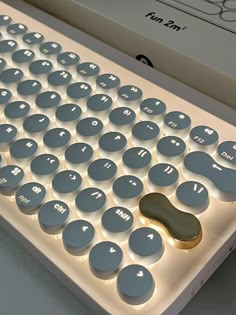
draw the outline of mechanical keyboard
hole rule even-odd
[[[236,220],[235,212],[236,188],[236,143],[234,126],[147,80],[13,8],[1,2],[0,29],[0,211],[1,221],[12,227],[28,241],[29,248],[50,263],[52,271],[60,272],[62,280],[85,294],[94,302],[101,312],[113,314],[176,314],[184,305],[183,299],[188,301],[234,246]]]

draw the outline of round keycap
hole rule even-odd
[[[52,149],[60,148],[65,146],[69,143],[71,136],[69,131],[63,128],[56,128],[52,129],[49,129],[51,130],[47,131],[43,138],[43,141],[46,146]]]
[[[38,217],[39,223],[42,229],[46,232],[50,234],[56,234],[63,228],[67,221],[69,214],[70,210],[67,204],[59,200],[53,200],[44,204],[39,210]]]
[[[143,94],[141,89],[135,86],[129,85],[125,85],[127,86],[122,86],[118,91],[118,96],[122,99],[129,102],[140,100],[142,98],[142,94]]]
[[[104,74],[103,74],[97,77],[96,82],[97,86],[101,87],[101,88],[106,90],[113,89],[119,87],[120,83],[120,79],[116,76],[112,74],[108,73]]]
[[[93,63],[87,62],[86,62],[79,64],[77,67],[77,73],[85,77],[90,77],[95,76],[99,73],[100,69],[99,66]]]
[[[7,103],[11,98],[12,96],[11,90],[10,92],[8,89],[0,89],[0,105],[3,104]]]
[[[87,100],[87,105],[89,109],[95,112],[100,112],[108,110],[112,105],[113,102],[111,97],[109,95],[103,94],[96,94],[92,96]]]
[[[103,127],[103,123],[99,119],[92,117],[87,117],[89,118],[85,118],[79,121],[76,127],[77,133],[85,137],[92,137],[97,135],[101,132]]]
[[[89,96],[92,91],[92,89],[90,85],[84,82],[77,82],[72,84],[68,87],[67,92],[68,96],[74,99],[81,99]]]
[[[79,192],[76,198],[75,202],[78,209],[79,210],[85,213],[91,213],[102,210],[106,202],[106,196],[103,191],[98,188],[92,187],[83,190]]]
[[[93,154],[93,150],[91,146],[85,143],[75,143],[71,145],[70,145],[65,152],[65,157],[67,161],[73,164],[79,164],[87,162],[90,160]]]
[[[202,207],[206,205],[208,201],[208,191],[206,187],[202,184],[198,182],[194,181],[186,181],[178,186],[176,192],[176,194],[179,200],[184,204],[190,207],[196,208],[198,207]]]
[[[165,187],[173,185],[178,181],[179,175],[177,169],[173,166],[169,164],[164,163],[160,163],[153,166],[150,170],[148,174],[148,176],[152,184],[162,187]]]
[[[64,194],[73,193],[76,191],[77,191],[81,184],[82,180],[81,176],[76,172],[71,170],[67,170],[57,173],[53,179],[52,184],[53,189],[58,193]]]
[[[128,233],[132,227],[134,218],[133,219],[133,214],[127,209],[123,207],[113,207],[104,212],[104,213],[102,217],[102,225],[104,229],[113,234]]]
[[[191,120],[189,116],[182,112],[178,111],[172,111],[174,112],[169,112],[169,113],[165,115],[164,120],[165,125],[172,129],[176,131],[181,131],[185,130],[188,131],[188,128],[189,130],[191,124]]]
[[[26,33],[28,28],[24,24],[18,23],[14,23],[16,24],[12,24],[7,27],[7,32],[12,35],[21,35],[25,33]]]
[[[128,167],[135,170],[141,169],[146,167],[150,164],[152,156],[151,155],[149,151],[144,148],[140,147],[133,147],[129,149],[128,149],[123,155],[122,159],[124,164]]]
[[[166,105],[161,100],[154,98],[149,98],[144,100],[143,100],[140,105],[140,110],[151,118],[152,116],[156,119],[161,118],[164,114],[166,110]]]
[[[82,111],[79,105],[71,103],[69,103],[67,104],[61,105],[56,111],[56,118],[62,122],[72,122],[77,120],[80,116]]]
[[[160,130],[158,126],[153,122],[149,121],[140,121],[133,126],[132,131],[132,135],[139,140],[144,141],[154,140],[158,137]]]
[[[92,242],[95,234],[95,230],[91,223],[87,221],[83,220],[77,220],[69,223],[64,229],[62,234],[62,238],[65,249],[71,254],[74,255],[81,255],[88,249]]]
[[[38,75],[46,74],[50,72],[53,66],[51,62],[47,60],[36,60],[30,64],[29,69],[31,73],[37,76]]]
[[[24,130],[28,132],[29,133],[36,133],[44,131],[49,126],[49,122],[50,122],[48,117],[42,114],[35,114],[28,117],[24,120],[23,126]]]
[[[113,191],[115,195],[121,198],[128,199],[137,198],[142,192],[143,188],[143,184],[140,179],[134,176],[129,175],[125,175],[118,178],[117,178],[113,184]]]
[[[107,152],[116,152],[120,151],[126,147],[127,141],[126,137],[122,134],[118,132],[109,132],[107,133],[102,135],[99,140],[99,144],[100,148]]]
[[[32,33],[28,33],[23,36],[23,40],[26,44],[30,45],[34,45],[41,44],[44,38],[45,37],[41,34],[37,32],[30,32]]]
[[[57,106],[61,100],[61,96],[57,92],[51,91],[46,91],[48,92],[44,92],[38,95],[35,101],[36,105],[41,108],[43,109],[47,109],[52,108]]]
[[[38,148],[38,144],[32,139],[26,138],[22,138],[24,139],[20,139],[13,143],[10,148],[10,155],[16,159],[22,159],[32,157],[36,152]]]
[[[19,166],[15,165],[8,165],[6,166],[5,166],[0,169],[0,193],[4,195],[9,195],[18,188],[24,176],[24,172]]]
[[[12,40],[4,40],[0,41],[0,53],[7,53],[12,52],[16,49],[17,45],[18,45],[16,41]]]
[[[48,83],[52,85],[53,86],[61,86],[66,85],[71,81],[72,77],[72,75],[67,71],[62,70],[58,70],[58,71],[51,72],[48,77]]]
[[[30,105],[27,103],[23,101],[14,101],[16,102],[9,103],[5,108],[4,112],[5,116],[11,119],[15,119],[22,118],[28,114],[30,110]]]
[[[23,96],[27,96],[37,94],[39,93],[42,87],[41,83],[39,81],[35,80],[27,80],[18,84],[17,89],[18,94],[22,95]]]
[[[106,181],[111,179],[115,176],[117,169],[117,168],[116,164],[112,161],[108,159],[99,159],[94,161],[89,165],[88,170],[88,174],[90,177],[91,178],[96,181]]]
[[[155,287],[155,283],[151,274],[144,266],[136,264],[132,265],[128,265],[119,272],[117,279],[117,290],[120,297],[127,303],[133,305],[137,305],[142,304],[148,301],[152,296],[154,292]]]
[[[40,52],[46,55],[51,55],[58,54],[61,50],[61,45],[57,43],[53,42],[45,42],[47,43],[42,43],[40,46]]]
[[[108,279],[114,276],[116,271],[118,271],[119,268],[123,258],[123,254],[122,251],[118,245],[112,242],[107,241],[96,244],[93,248],[92,248],[89,254],[89,265],[92,272],[96,277],[103,279]]]
[[[186,149],[186,146],[184,142],[181,138],[174,136],[167,136],[160,139],[157,144],[157,151],[166,157],[171,158],[177,157],[181,157],[184,153]]]
[[[79,62],[80,58],[77,53],[71,52],[64,52],[60,54],[59,54],[57,58],[57,62],[62,65],[66,67],[70,66],[75,65]]]
[[[136,117],[136,116],[135,112],[131,109],[127,107],[119,107],[112,110],[109,115],[109,119],[114,125],[121,126],[127,126],[131,125],[134,121]]]
[[[2,58],[0,58],[0,72],[6,65],[6,61]]]
[[[0,26],[4,26],[10,24],[12,20],[11,17],[10,17],[7,15],[0,15]]]
[[[34,58],[35,54],[32,50],[24,49],[20,49],[22,50],[15,51],[12,56],[12,59],[15,63],[20,64],[29,62]]]
[[[16,83],[17,82],[21,80],[24,74],[23,73],[20,69],[14,68],[10,68],[1,72],[0,77],[0,81],[1,81],[6,84]]]
[[[218,146],[217,151],[218,155],[224,160],[228,162],[228,163],[232,165],[236,165],[236,141],[226,141],[224,142],[223,142]]]
[[[59,165],[59,161],[57,157],[53,155],[49,154],[41,154],[33,159],[30,165],[31,170],[34,174],[42,176],[43,175],[49,175],[55,172],[57,169]]]
[[[16,127],[10,124],[1,124],[0,127],[0,146],[3,145],[7,145],[11,143],[14,139],[17,133],[17,131]]]
[[[46,193],[45,187],[36,182],[31,182],[21,186],[16,193],[15,197],[17,206],[23,213],[28,214],[33,214],[41,205],[45,197]]]
[[[217,144],[219,137],[217,132],[213,129],[207,126],[198,126],[191,129],[190,134],[190,136],[191,140],[198,144],[198,145],[206,147],[206,146],[210,146],[216,144]]]

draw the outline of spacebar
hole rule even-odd
[[[221,8],[218,6],[212,3],[207,2],[203,0],[197,0],[199,1],[193,0],[183,1],[179,0],[175,0],[175,2],[177,2],[186,6],[190,8],[192,8],[204,13],[211,15],[216,15],[220,13],[221,13]]]

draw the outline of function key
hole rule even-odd
[[[39,81],[35,80],[27,80],[20,82],[17,87],[17,92],[22,96],[29,96],[34,95],[39,93],[42,87],[41,83]]]
[[[157,148],[158,152],[162,155],[164,159],[171,159],[171,161],[173,161],[180,162],[182,157],[183,156],[186,149],[186,145],[184,141],[180,138],[175,136],[167,136],[160,139],[157,144]],[[161,155],[158,155],[158,159],[160,156]]]
[[[32,33],[28,33],[23,36],[23,40],[26,44],[30,45],[34,45],[41,44],[44,39],[44,36],[41,34],[37,32],[30,32]]]
[[[37,60],[33,62],[32,62],[29,67],[29,70],[32,74],[37,76],[40,75],[48,74],[51,70],[53,66],[53,65],[50,61],[46,60]]]
[[[151,161],[152,156],[151,155],[149,151],[144,148],[140,147],[134,147],[130,148],[124,153],[122,158],[124,165],[135,172],[142,170],[143,172],[147,168]]]
[[[135,176],[129,175],[125,175],[116,179],[114,183],[113,184],[113,191],[116,196],[127,201],[131,201],[132,199],[137,198],[139,197],[143,190],[143,184],[141,180]]]
[[[164,163],[160,163],[153,166],[150,170],[148,174],[149,179],[154,186],[157,186],[166,190],[173,190],[175,185],[176,185],[178,180],[179,176],[177,169],[173,166],[169,164]]]
[[[202,150],[202,149],[210,151],[214,149],[215,149],[216,146],[218,142],[219,137],[217,132],[213,129],[207,126],[198,126],[191,129],[190,133],[190,137],[192,144],[192,146],[190,142],[191,147],[195,148],[194,147],[194,144],[196,148]]]
[[[126,137],[122,134],[118,132],[109,132],[102,135],[99,140],[99,145],[101,149],[108,153],[113,153],[121,151],[124,149],[127,143],[127,141]]]
[[[12,56],[12,59],[15,63],[20,64],[31,62],[35,55],[35,53],[31,50],[26,49],[22,49],[14,52]]]
[[[17,206],[18,206],[19,210],[26,214],[34,214],[36,210],[40,207],[46,195],[46,190],[43,185],[40,184],[36,182],[31,182],[21,186],[18,190],[15,196]]]
[[[76,122],[80,116],[82,111],[79,105],[73,103],[70,103],[62,105],[56,109],[56,117],[59,121],[63,123],[63,124],[66,123]]]
[[[165,115],[164,120],[165,125],[165,129],[167,132],[172,134],[177,133],[182,135],[186,135],[191,125],[191,121],[190,117],[182,112],[176,111],[172,111],[174,112],[169,112],[169,113]]]
[[[120,84],[120,79],[116,76],[112,74],[108,73],[100,75],[99,75],[96,80],[96,82],[97,86],[101,88],[103,90],[109,90],[118,88]]]
[[[162,119],[166,111],[166,107],[165,103],[158,99],[154,98],[149,98],[144,100],[143,100],[140,105],[140,110],[143,117],[144,115],[144,119],[148,117],[150,119],[152,119],[158,122]]]
[[[18,45],[16,41],[12,40],[4,40],[0,41],[0,53],[9,53],[14,51]]]
[[[71,84],[67,89],[67,94],[70,98],[75,99],[80,99],[88,97],[91,94],[92,90],[91,86],[88,84],[84,82],[78,82]]]
[[[19,166],[15,165],[7,165],[9,166],[5,166],[0,169],[0,194],[6,195],[10,195],[17,189],[21,182],[24,176],[24,172]]]
[[[52,86],[61,86],[69,84],[72,78],[72,75],[67,71],[63,70],[59,70],[57,71],[51,72],[48,76],[48,83]]]
[[[158,125],[151,121],[140,121],[133,126],[132,130],[132,134],[135,138],[137,140],[143,144],[144,141],[146,145],[147,142],[149,142],[149,145],[147,146],[152,146],[153,143],[157,138],[160,132]]]
[[[7,103],[11,98],[12,96],[11,90],[10,92],[8,89],[2,89],[1,87],[0,92],[0,105]]]
[[[60,54],[59,54],[57,58],[57,62],[65,67],[69,67],[75,65],[79,62],[80,58],[79,55],[73,52],[64,52]]]
[[[115,176],[117,169],[117,168],[116,164],[112,161],[108,159],[100,159],[93,161],[89,166],[87,172],[88,170],[88,174],[91,179],[98,182],[109,181]]]
[[[66,223],[69,216],[70,210],[67,204],[59,200],[53,200],[44,204],[39,210],[38,217],[39,223],[42,229],[46,232],[50,234],[55,234],[59,233]]]
[[[77,191],[81,184],[82,180],[81,176],[76,172],[71,170],[67,170],[57,173],[53,179],[52,184],[53,189],[59,194],[68,194],[73,193]]]
[[[95,235],[95,230],[93,226],[90,222],[83,220],[77,220],[69,223],[64,229],[62,235],[63,244],[65,248],[70,254],[75,255],[82,255],[87,252],[87,251],[90,247]]]
[[[0,71],[2,71],[2,69],[6,66],[6,62],[5,59],[1,58],[0,59]]]
[[[29,112],[30,110],[30,105],[27,103],[23,101],[14,101],[16,102],[9,103],[5,108],[4,113],[7,118],[12,119],[17,119],[25,117]]]
[[[220,158],[224,161],[229,165],[232,166],[236,166],[236,141],[225,141],[220,144],[217,149],[217,152]]]
[[[40,45],[40,52],[44,55],[50,56],[53,55],[58,54],[61,50],[62,48],[60,44],[53,42],[45,42]]]
[[[92,96],[87,100],[87,105],[88,109],[97,114],[99,114],[102,112],[109,110],[110,107],[112,106],[113,102],[112,98],[108,95],[104,94],[96,94]]]
[[[11,23],[12,20],[11,17],[10,17],[7,15],[0,15],[0,27],[3,26],[5,26]]]
[[[61,99],[61,95],[54,91],[47,91],[42,93],[37,96],[35,102],[38,107],[44,110],[46,109],[50,109],[57,106],[60,103]]]
[[[133,264],[134,265],[129,265],[123,268],[119,273],[117,279],[117,289],[118,293],[122,300],[129,304],[133,305],[137,305],[142,304],[148,301],[152,296],[154,292],[155,288],[155,283],[153,278],[151,274],[148,269],[141,265]]]
[[[143,93],[141,89],[135,86],[130,85],[127,85],[120,87],[118,91],[118,95],[120,99],[118,102],[121,100],[123,101],[123,104],[130,105],[137,102],[141,100]]]
[[[44,145],[53,150],[53,149],[55,150],[61,148],[63,148],[69,143],[71,136],[69,131],[63,128],[55,128],[48,130],[45,134],[43,138]]]
[[[103,279],[109,279],[115,276],[115,274],[119,269],[120,266],[123,258],[123,254],[122,251],[118,245],[112,242],[108,241],[104,241],[95,245],[91,250],[89,254],[89,265],[92,272],[96,277]]]
[[[17,68],[10,68],[1,72],[0,77],[0,81],[7,85],[8,84],[15,83],[21,80],[24,74],[23,75],[23,71]]]
[[[112,110],[109,115],[109,119],[111,123],[117,127],[121,128],[122,127],[129,127],[135,120],[136,116],[135,112],[131,109],[127,107],[119,107]]]
[[[97,65],[93,63],[87,62],[86,62],[79,64],[77,67],[77,73],[83,77],[85,78],[89,78],[92,77],[97,76],[100,71],[100,67]]]
[[[42,114],[35,114],[28,117],[24,120],[23,127],[25,131],[31,134],[32,133],[39,133],[46,130],[48,127],[50,122],[48,117]]]
[[[96,139],[95,135],[96,136],[98,136],[101,132],[103,128],[103,124],[102,121],[96,118],[92,117],[88,117],[79,121],[76,127],[76,130],[79,136],[86,137],[90,137],[91,140],[95,141]]]
[[[43,154],[39,155],[33,159],[30,165],[31,171],[36,175],[42,176],[49,175],[55,173],[59,166],[59,162],[58,158],[54,155],[50,154]]]
[[[0,146],[1,150],[7,149],[8,147],[12,142],[16,136],[17,132],[17,131],[16,127],[10,124],[1,124],[0,127]]]
[[[21,35],[25,34],[27,32],[28,28],[24,24],[18,23],[14,23],[16,24],[12,24],[7,27],[7,32],[12,35],[14,36]]]
[[[21,159],[32,158],[36,152],[38,148],[38,144],[32,139],[26,138],[22,138],[24,139],[20,139],[13,143],[10,148],[10,152],[11,156],[15,159]]]

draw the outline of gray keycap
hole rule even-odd
[[[190,207],[196,208],[205,206],[208,202],[208,191],[206,187],[202,184],[198,182],[194,181],[187,181],[183,183],[182,183],[177,187],[176,194],[179,200],[184,204]]]
[[[51,91],[47,91],[42,93],[37,96],[35,102],[37,106],[43,109],[47,109],[52,108],[57,106],[61,100],[61,96],[57,92]]]
[[[66,146],[69,143],[71,136],[69,131],[63,128],[54,128],[47,131],[43,138],[43,141],[46,146],[52,149],[54,149]]]
[[[144,168],[148,166],[150,164],[151,160],[152,157],[150,153],[147,149],[140,147],[131,147],[133,148],[129,148],[123,155],[122,159],[124,164],[128,167],[135,170]]]
[[[140,105],[140,110],[146,114],[152,116],[156,116],[158,117],[164,115],[165,111],[166,111],[166,107],[165,103],[158,99],[154,98],[149,98],[144,100],[143,100]]]
[[[14,23],[16,24],[12,24],[7,27],[7,32],[10,34],[15,36],[16,35],[21,35],[26,33],[28,28],[24,24],[18,23]]]
[[[216,162],[210,155],[204,152],[197,151],[187,154],[184,159],[184,164],[185,168],[193,173],[203,176],[212,182],[216,189],[212,193],[216,195],[219,199],[226,201],[236,201],[236,170],[224,167]]]
[[[112,74],[108,73],[104,74],[103,74],[97,77],[96,82],[97,86],[101,87],[103,89],[107,90],[111,89],[118,88],[120,84],[120,79],[116,76]]]
[[[78,193],[75,203],[76,203],[76,207],[81,211],[87,213],[93,213],[102,210],[106,202],[106,196],[102,190],[98,188],[92,187],[83,190]]]
[[[46,195],[46,191],[44,187],[39,183],[35,182],[31,182],[21,186],[16,193],[15,197],[16,203],[20,211],[21,211],[26,214],[34,214],[39,207],[40,207]]]
[[[17,131],[16,127],[10,124],[1,124],[0,127],[0,148],[3,145],[7,145],[11,144],[11,143],[14,139],[17,133]]]
[[[27,138],[22,138],[24,139],[20,139],[13,143],[10,148],[10,155],[16,159],[21,159],[33,157],[36,152],[38,148],[38,144],[33,139]]]
[[[191,140],[198,144],[202,146],[207,146],[216,144],[218,141],[218,137],[219,139],[218,133],[213,129],[207,126],[196,126],[198,127],[194,127],[190,132],[190,136]]]
[[[62,234],[62,238],[65,249],[71,254],[74,255],[83,255],[88,249],[92,242],[94,238],[95,232],[95,230],[91,223],[87,221],[83,220],[77,220],[69,223],[64,229]]]
[[[46,55],[51,55],[58,54],[61,50],[61,45],[57,43],[53,42],[45,42],[47,43],[42,43],[40,46],[40,52]]]
[[[55,155],[49,154],[43,154],[39,155],[33,159],[30,165],[31,170],[34,174],[42,176],[49,175],[55,173],[59,165],[59,161],[57,157]]]
[[[22,50],[18,50],[13,53],[12,58],[13,61],[18,64],[27,63],[29,62],[34,58],[35,54],[32,50],[24,49],[20,49]]]
[[[174,136],[167,136],[160,139],[157,144],[157,150],[163,155],[169,158],[175,157],[179,157],[183,155],[186,149],[186,147],[185,143],[181,138]]]
[[[77,133],[85,137],[92,137],[98,135],[99,135],[103,128],[103,123],[99,119],[92,117],[88,117],[79,121],[76,127]]]
[[[150,272],[144,266],[136,264],[132,264],[134,265],[129,265],[122,269],[119,273],[117,279],[117,289],[118,293],[122,300],[129,304],[133,305],[137,305],[142,304],[148,301],[152,296],[154,292],[155,288],[155,283],[153,278]]]
[[[0,105],[3,104],[7,103],[11,98],[12,96],[11,90],[10,92],[8,89],[2,89],[1,87],[0,92]]]
[[[143,184],[140,179],[135,176],[130,175],[127,175],[117,178],[113,184],[113,190],[114,194],[120,198],[128,199],[137,198],[142,192],[143,188]]]
[[[50,234],[55,234],[59,233],[66,223],[69,216],[70,210],[67,204],[59,200],[53,200],[44,204],[39,210],[38,217],[39,223],[42,229],[46,232]]]
[[[84,82],[77,82],[72,84],[68,87],[67,92],[68,96],[74,99],[81,99],[89,96],[92,91],[92,89],[90,85]]]
[[[42,85],[39,81],[35,80],[27,80],[20,82],[17,87],[17,93],[23,96],[27,96],[34,95],[39,93],[42,87]]]
[[[153,140],[157,138],[160,132],[160,130],[158,126],[153,122],[149,121],[140,121],[133,126],[132,131],[132,135],[139,140],[144,141]]]
[[[123,207],[113,207],[104,212],[104,213],[102,217],[102,225],[104,229],[113,234],[118,234],[128,232],[131,230],[133,223],[134,217],[133,219],[133,214],[127,209]]]
[[[22,118],[28,114],[30,110],[30,105],[27,103],[23,101],[15,101],[6,105],[4,112],[5,116],[11,119],[15,119]]]
[[[89,166],[87,172],[88,170],[88,174],[90,177],[91,178],[96,181],[105,181],[110,180],[115,176],[117,169],[117,168],[116,164],[112,161],[108,159],[100,159],[93,161]]]
[[[49,125],[49,121],[50,122],[48,117],[42,114],[35,114],[28,117],[24,120],[23,126],[24,130],[28,132],[29,133],[38,133],[43,131],[47,129]]]
[[[34,45],[41,44],[43,41],[44,40],[44,36],[41,34],[37,32],[30,32],[32,33],[28,33],[23,36],[23,40],[26,44],[30,45]]]
[[[109,115],[109,119],[114,125],[121,126],[127,126],[131,125],[134,121],[136,117],[136,116],[135,112],[131,109],[127,107],[119,107],[112,110]]]
[[[142,98],[142,94],[143,94],[141,89],[135,86],[130,85],[127,85],[120,87],[118,91],[118,96],[122,99],[129,102],[136,101],[140,100]]]
[[[226,161],[232,165],[236,165],[236,141],[226,141],[224,142],[223,142],[218,146],[217,151],[218,155]]]
[[[10,195],[17,189],[21,182],[24,176],[24,172],[19,166],[15,165],[8,165],[6,166],[1,168],[0,171],[0,193],[4,195]]]
[[[191,122],[191,120],[189,116],[182,112],[178,111],[172,111],[174,112],[169,112],[169,113],[165,115],[164,120],[165,125],[172,129],[177,130],[177,131],[186,129],[190,128]]]
[[[113,102],[112,98],[108,95],[104,94],[96,94],[92,96],[87,100],[87,105],[89,109],[95,112],[100,112],[108,110],[111,106],[112,106]]]
[[[11,17],[10,17],[7,15],[0,15],[0,26],[4,26],[10,24],[12,20]]]
[[[179,175],[177,169],[173,166],[169,164],[165,163],[161,163],[153,166],[150,170],[148,174],[149,178],[152,183],[153,184],[158,186],[165,187],[176,184],[177,180],[178,182]]]
[[[126,137],[122,134],[118,132],[109,132],[107,133],[102,135],[99,140],[99,144],[100,148],[107,152],[116,152],[120,151],[124,149],[127,143],[127,141]]]
[[[18,45],[16,41],[12,40],[3,40],[1,41],[0,42],[0,53],[6,53],[13,52],[16,48]]]
[[[67,170],[57,173],[53,179],[52,184],[53,189],[58,193],[64,194],[73,193],[77,191],[81,184],[82,180],[81,176],[77,172],[70,170]]]
[[[67,161],[73,164],[80,164],[88,162],[91,158],[93,154],[93,150],[91,146],[86,143],[74,143],[67,148],[65,152],[65,157]]]
[[[46,74],[50,72],[53,66],[51,62],[47,60],[36,60],[30,64],[29,69],[31,73],[37,76],[37,75],[41,75]]]
[[[59,54],[57,58],[57,62],[62,65],[66,67],[75,65],[79,62],[80,58],[79,55],[73,52],[64,52],[60,54]]]
[[[77,120],[80,116],[82,111],[79,105],[71,103],[69,103],[67,104],[61,105],[56,111],[56,118],[62,122],[72,122]]]
[[[137,229],[133,231],[129,238],[129,247],[133,253],[134,253],[142,258],[149,258],[153,259],[152,262],[154,262],[160,259],[163,253],[163,248],[162,239],[159,233],[155,230],[151,228],[147,227],[143,227]]]
[[[6,66],[6,62],[5,59],[1,58],[0,59],[0,71]]]
[[[4,70],[0,75],[0,81],[1,81],[6,84],[16,83],[17,82],[21,80],[23,76],[24,75],[22,70],[15,68],[11,68]]]
[[[120,266],[123,258],[123,254],[122,251],[118,245],[112,242],[106,241],[105,241],[95,245],[91,250],[89,254],[89,265],[92,272],[96,277],[103,279],[107,279],[112,278],[119,269]]]
[[[93,63],[87,62],[86,62],[79,64],[77,67],[77,73],[83,76],[88,77],[96,76],[99,72],[100,70],[99,66]]]
[[[51,72],[48,76],[48,83],[52,85],[53,86],[61,86],[69,84],[72,78],[72,75],[67,71],[62,70],[58,70],[58,71]]]

